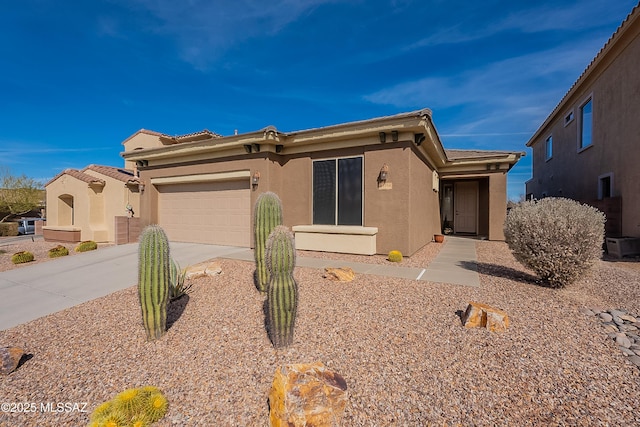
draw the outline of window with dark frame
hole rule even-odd
[[[553,147],[553,141],[552,136],[550,136],[546,139],[545,144],[545,159],[547,160],[551,159],[552,155]]]
[[[580,116],[581,124],[580,131],[579,148],[582,149],[587,147],[592,144],[592,133],[593,117],[592,98],[589,98],[580,108]]]
[[[362,194],[362,185],[363,157],[352,157],[323,160],[317,160],[313,162],[313,224],[324,225],[362,225],[362,213],[363,199]]]

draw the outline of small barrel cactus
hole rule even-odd
[[[85,252],[97,249],[97,243],[94,241],[84,241],[80,243],[74,248],[75,252]]]
[[[282,216],[282,204],[278,196],[272,192],[265,192],[257,198],[254,211],[254,233],[255,247],[254,252],[256,264],[256,287],[262,293],[266,292],[269,281],[268,271],[265,264],[265,252],[267,239],[276,226],[282,225],[283,221]]]
[[[69,251],[65,246],[59,245],[53,248],[51,248],[48,252],[49,259],[50,258],[55,258],[69,255]]]
[[[269,274],[269,282],[267,290],[268,330],[272,343],[276,348],[285,347],[292,344],[297,310],[297,284],[293,276],[296,255],[294,237],[287,227],[279,226],[273,230],[268,239],[265,254],[265,259]]]
[[[170,265],[169,242],[163,229],[157,225],[150,225],[144,229],[141,235],[139,244],[138,289],[143,321],[148,340],[152,341],[161,337],[166,331],[167,309],[170,293]]]
[[[19,264],[34,261],[34,256],[31,252],[25,251],[15,253],[12,257],[11,260],[13,264]]]
[[[91,415],[89,426],[107,426],[111,425],[118,426],[148,426],[164,417],[167,411],[168,405],[167,399],[164,396],[156,387],[150,386],[128,389],[120,393],[113,399],[103,403],[97,407]]]
[[[403,258],[403,256],[401,252],[397,250],[393,250],[389,252],[388,256],[388,260],[392,262],[402,262]]]

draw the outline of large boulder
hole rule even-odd
[[[0,347],[0,374],[6,375],[14,371],[18,366],[22,358],[25,353],[23,349],[18,347]]]
[[[305,426],[322,427],[335,427],[340,425],[347,400],[347,384],[342,376],[325,368],[319,361],[311,364],[293,364],[281,366],[277,369],[269,396],[270,412],[270,427],[301,427]]]
[[[473,328],[480,327],[485,328],[492,332],[500,332],[506,330],[509,326],[509,319],[507,314],[503,311],[492,307],[486,304],[471,302],[462,316],[462,323],[467,328]]]
[[[352,269],[348,267],[334,268],[330,267],[326,267],[324,272],[323,277],[333,281],[348,282],[352,281],[355,277],[355,273]]]
[[[186,270],[186,274],[185,278],[189,280],[195,279],[208,276],[213,277],[222,274],[222,268],[219,262],[214,261],[212,262],[206,262],[187,267]]]

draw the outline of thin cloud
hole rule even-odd
[[[45,147],[39,148],[30,146],[28,150],[29,156],[40,154],[69,153],[76,153],[87,152],[113,150],[113,146],[105,147],[98,147],[76,148],[49,148]],[[24,148],[11,148],[7,149],[0,149],[0,156],[21,156],[25,154]]]
[[[240,0],[220,2],[212,2],[204,0],[192,0],[184,2],[176,2],[172,0],[135,0],[129,4],[152,15],[156,21],[145,29],[150,32],[162,34],[174,39],[179,48],[181,59],[201,69],[207,68],[211,61],[236,44],[259,35],[273,35],[292,22],[320,5],[334,2],[338,0],[279,0],[266,2],[254,0]]]
[[[627,5],[622,5],[618,8],[614,7],[609,3],[598,0],[593,0],[567,4],[541,5],[515,12],[495,21],[486,21],[485,26],[470,25],[466,23],[461,23],[438,30],[426,37],[408,46],[404,50],[409,51],[419,48],[447,44],[458,44],[483,39],[507,31],[518,31],[524,33],[533,33],[558,30],[568,32],[576,32],[595,28],[603,23],[618,21],[621,14],[628,10]],[[567,22],[571,22],[571,26],[567,26]]]

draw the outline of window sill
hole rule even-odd
[[[584,147],[578,148],[577,152],[578,154],[587,150],[592,147],[593,147],[593,143],[589,145]]]

